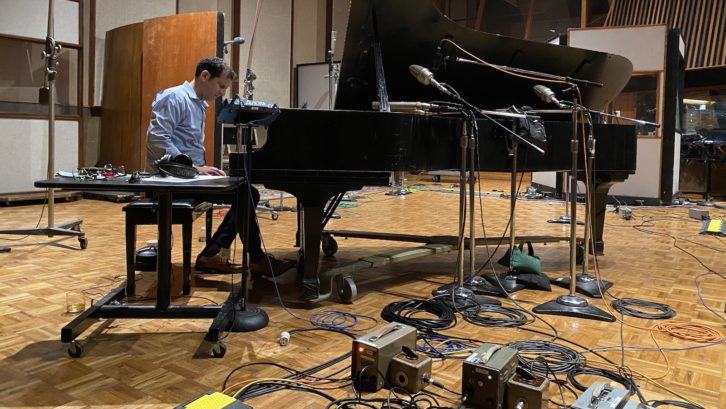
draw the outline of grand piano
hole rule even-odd
[[[332,211],[344,192],[368,186],[388,186],[391,172],[460,169],[459,140],[464,120],[455,115],[387,112],[388,101],[428,102],[445,100],[446,96],[418,82],[409,72],[408,65],[415,64],[431,68],[439,82],[445,82],[458,91],[464,99],[481,109],[493,110],[514,106],[527,106],[537,109],[550,108],[531,91],[536,82],[508,76],[490,68],[454,62],[462,54],[440,41],[446,37],[489,63],[600,83],[601,87],[583,87],[581,104],[591,109],[600,110],[619,93],[630,78],[633,65],[624,57],[598,52],[533,42],[470,30],[448,19],[427,0],[352,0],[334,110],[283,109],[275,121],[267,127],[267,142],[252,154],[250,181],[294,194],[300,203],[301,255],[299,266],[303,271],[303,294],[307,300],[322,300],[331,292],[331,278],[318,272],[322,231]],[[595,184],[593,195],[595,247],[601,249],[606,199],[609,188],[635,172],[636,154],[636,136],[634,126],[594,124],[593,131],[597,141]],[[563,171],[570,168],[570,142],[573,128],[568,116],[560,115],[544,120],[548,143],[545,155],[520,150],[517,161],[518,171]],[[510,171],[512,167],[506,135],[487,118],[478,121],[480,171]],[[243,173],[243,154],[231,154],[230,168],[233,175]],[[563,88],[550,87],[564,99]],[[378,102],[379,111],[372,110],[373,102]]]

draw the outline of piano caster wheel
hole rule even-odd
[[[432,181],[435,183],[439,183],[441,180],[441,176],[439,175],[433,175],[432,177]]]
[[[338,250],[338,246],[337,242],[334,237],[325,234],[322,238],[322,248],[323,252],[326,257],[331,257],[336,254]]]
[[[223,358],[226,353],[227,349],[225,343],[221,341],[220,341],[216,343],[212,346],[212,348],[211,353],[213,357],[218,358]]]
[[[342,276],[337,276],[336,281],[337,292],[341,302],[347,304],[351,304],[357,297],[357,288],[353,279],[353,277],[349,276],[344,277]]]
[[[275,221],[279,219],[279,215],[275,212],[272,212],[271,214],[271,218],[274,222]]]
[[[80,235],[78,239],[80,246],[80,247],[83,251],[84,250],[87,248],[88,244],[88,239],[84,237],[80,237]]]
[[[67,352],[71,358],[76,358],[80,357],[83,353],[83,347],[81,343],[75,340],[74,340],[72,341],[71,341],[68,347]]]

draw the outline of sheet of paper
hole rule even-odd
[[[188,183],[203,180],[208,180],[224,178],[228,178],[228,176],[201,175],[195,178],[191,179],[179,178],[167,176],[166,177],[155,175],[150,177],[142,180],[151,181],[157,183]]]

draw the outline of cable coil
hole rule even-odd
[[[421,331],[428,332],[447,329],[453,327],[456,322],[455,313],[447,306],[439,302],[426,300],[412,299],[391,303],[384,307],[381,313],[381,317],[388,322],[399,322],[416,328]],[[428,313],[436,316],[439,318],[417,318],[413,316],[421,313]]]
[[[671,307],[665,304],[632,298],[613,299],[612,304],[613,308],[622,314],[638,318],[649,319],[668,319],[676,316],[676,312]],[[633,307],[633,306],[660,311],[660,313],[649,313]]]

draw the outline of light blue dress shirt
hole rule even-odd
[[[204,116],[208,106],[207,102],[199,99],[190,83],[186,81],[182,84],[162,91],[157,94],[152,104],[151,119],[147,133],[147,169],[153,169],[153,162],[166,154],[176,155],[181,154],[187,154],[192,160],[194,165],[205,165],[204,130]]]

